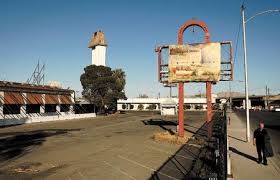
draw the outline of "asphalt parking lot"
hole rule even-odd
[[[151,112],[147,113],[134,113],[118,114],[105,117],[100,117],[89,119],[54,122],[31,124],[9,127],[0,129],[0,179],[105,179],[149,179],[181,146],[167,143],[156,142],[152,139],[153,133],[170,129],[175,130],[174,122],[176,122],[177,117],[162,117],[156,113]],[[187,112],[185,124],[187,136],[191,136],[205,123],[205,112]],[[166,179],[177,179],[170,177],[166,174],[159,172],[161,176],[166,177]],[[167,167],[179,172],[180,174],[180,170],[173,167]],[[160,123],[144,123],[151,120]]]

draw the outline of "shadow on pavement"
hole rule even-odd
[[[240,151],[233,147],[229,147],[229,150],[232,151],[232,152],[244,157],[250,160],[255,161],[257,162],[257,158],[254,157],[250,155],[244,153]]]
[[[32,150],[36,147],[40,146],[46,139],[48,137],[59,135],[66,134],[71,131],[80,131],[80,129],[45,129],[43,130],[38,130],[26,132],[16,132],[0,133],[0,162],[2,163],[6,161],[21,157],[28,153],[32,152]]]
[[[183,145],[177,150],[175,154],[170,157],[166,162],[153,173],[149,179],[151,180],[178,179],[202,179],[209,176],[214,170],[216,166],[215,163],[214,150],[208,141],[207,136],[207,125],[205,122],[195,133],[192,138],[189,139],[187,143]],[[147,121],[143,121],[144,124],[149,125],[157,125],[162,126],[166,129],[167,128],[163,126],[178,126],[176,122],[160,120],[149,120]]]
[[[146,125],[154,125],[158,126],[164,130],[169,132],[169,133],[173,135],[175,134],[173,130],[172,132],[172,129],[165,126],[177,126],[177,123],[173,121],[170,121],[158,119],[151,119],[149,120],[143,120],[142,122]]]
[[[158,126],[164,130],[169,132],[169,133],[173,135],[175,134],[171,127],[173,127],[173,129],[178,125],[177,122],[178,121],[173,121],[158,119],[151,119],[149,120],[143,120],[142,122],[146,125],[154,125]],[[194,131],[193,131],[188,128],[184,128],[184,130],[193,134],[198,133],[203,136],[206,133],[203,133],[208,131],[205,129],[201,129],[201,126],[200,128],[184,123],[185,127],[191,127],[191,128],[196,130]],[[199,132],[197,131],[200,130]],[[207,134],[206,135],[207,137]]]
[[[280,131],[280,125],[269,125],[265,124],[265,128],[275,130]]]
[[[156,170],[151,175],[149,179],[151,180],[188,179],[216,179],[224,177],[226,166],[224,152],[224,148],[221,147],[226,147],[222,139],[224,136],[225,123],[224,116],[222,112],[214,112],[211,123],[205,123],[199,128],[191,125],[185,124],[186,128],[186,131],[192,130],[193,136],[183,145],[171,156]],[[149,125],[154,125],[163,126],[163,129],[175,129],[171,126],[177,126],[177,121],[168,121],[160,119],[151,119],[143,122],[144,124]],[[210,130],[212,137],[208,139],[208,130]],[[193,117],[192,121],[194,121],[201,117],[197,116]]]
[[[243,142],[247,142],[245,140],[237,138],[233,136],[228,135],[228,137],[229,137],[236,140]]]

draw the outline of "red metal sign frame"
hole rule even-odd
[[[179,30],[177,35],[178,45],[184,45],[183,41],[184,33],[186,29],[193,26],[197,26],[199,27],[204,31],[205,35],[205,43],[211,43],[209,30],[207,26],[204,22],[197,20],[190,20],[182,25]],[[178,116],[178,126],[179,124],[178,134],[180,137],[184,137],[184,82],[180,82],[179,84],[178,82],[179,109]],[[206,82],[206,100],[207,106],[206,121],[208,125],[208,137],[212,136],[211,135],[211,123],[210,123],[212,119],[212,82]],[[162,61],[162,50],[169,47],[168,45],[164,45],[162,46],[158,46],[155,51],[157,52],[158,56],[158,78],[159,82],[164,83],[168,82],[167,81],[168,76],[168,72],[161,72],[162,69],[168,67],[168,64],[163,64]],[[233,79],[233,73],[232,52],[232,47],[231,42],[227,41],[228,42],[223,42],[220,44],[228,44],[230,45],[229,56],[230,54],[229,61],[225,62],[221,62],[222,66],[223,64],[230,65],[230,69],[223,69],[221,74],[222,78],[219,80],[224,81],[229,81]]]

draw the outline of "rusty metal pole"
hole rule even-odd
[[[181,82],[179,84],[179,98],[178,96],[179,100],[179,110],[178,117],[179,131],[179,135],[180,137],[184,137],[184,84],[185,83]]]
[[[210,33],[209,33],[207,25],[201,21],[197,20],[190,20],[181,26],[178,33],[178,44],[181,45],[183,44],[183,36],[184,32],[188,27],[193,26],[198,26],[203,29],[203,30],[205,33],[205,43],[210,43]],[[178,115],[179,131],[179,136],[182,137],[184,136],[184,83],[182,82],[180,83],[179,84],[179,92],[178,90],[179,98],[179,111]],[[210,92],[210,95],[207,95],[207,98],[210,98],[210,103],[211,103],[211,82],[207,82],[207,88],[208,86],[210,87],[205,89]],[[207,103],[207,105],[209,109],[210,110],[207,110],[207,113],[210,112],[209,115],[210,118],[212,113],[212,108],[211,104],[210,105],[211,107],[209,108],[208,104],[208,100]],[[208,115],[207,116],[208,118]],[[211,121],[211,118],[210,119]]]
[[[161,75],[160,71],[161,65],[161,48],[159,48],[155,51],[158,53],[158,78],[159,82],[161,79]]]
[[[212,97],[211,93],[212,89],[212,85],[211,82],[206,82],[206,92],[207,108],[207,119],[206,117],[207,122],[208,136],[209,137],[211,137],[212,133],[211,135],[212,129],[211,123],[212,115]]]

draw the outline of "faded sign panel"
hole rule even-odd
[[[206,82],[208,81],[215,82],[219,81],[220,77],[221,55],[221,47],[220,43],[207,43],[205,44],[183,45],[170,45],[169,47],[168,80],[169,83],[182,82]]]

